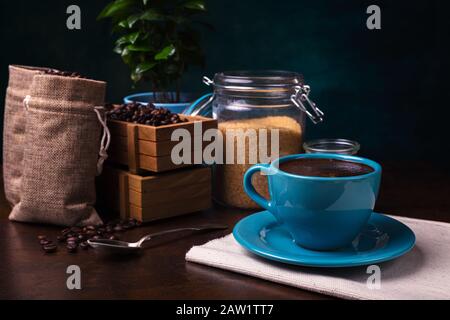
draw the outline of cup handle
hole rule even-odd
[[[270,164],[257,164],[248,169],[244,176],[244,189],[248,196],[253,200],[259,205],[265,209],[269,211],[272,206],[271,201],[266,200],[266,199],[259,194],[255,189],[252,183],[252,176],[256,173],[260,171],[265,172],[267,172],[268,168],[269,168]]]

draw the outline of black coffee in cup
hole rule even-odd
[[[280,163],[279,167],[281,171],[301,176],[324,177],[348,177],[368,174],[375,170],[371,167],[361,163],[336,159],[318,158],[300,158]]]

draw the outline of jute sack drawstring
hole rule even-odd
[[[99,121],[103,128],[103,133],[100,145],[99,156],[99,158],[97,164],[97,175],[100,176],[103,170],[103,165],[105,161],[106,161],[108,157],[108,153],[107,152],[109,148],[111,140],[111,135],[109,129],[107,125],[107,117],[105,112],[105,108],[100,106],[98,106],[94,108],[95,112]],[[103,111],[103,116],[102,118],[101,111]]]
[[[27,95],[23,101],[24,106],[26,111],[28,111],[29,105],[30,99],[31,101],[31,96],[29,95]]]

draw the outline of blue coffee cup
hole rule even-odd
[[[308,249],[324,251],[338,249],[350,244],[355,239],[365,226],[373,211],[378,193],[382,170],[379,164],[371,160],[359,157],[334,154],[321,154],[301,154],[285,156],[274,161],[270,164],[256,164],[247,171],[244,177],[244,188],[247,194],[258,204],[273,214],[278,222],[289,232],[297,244]],[[280,163],[303,158],[317,158],[334,159],[361,163],[371,167],[374,171],[362,175],[343,177],[325,177],[305,176],[288,173],[279,169]],[[257,171],[267,175],[269,188],[270,199],[268,200],[258,194],[252,184],[252,177]]]

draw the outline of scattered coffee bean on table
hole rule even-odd
[[[187,120],[182,118],[177,114],[172,113],[171,111],[165,108],[159,108],[150,103],[146,105],[134,102],[133,103],[118,105],[115,106],[111,105],[106,105],[108,119],[117,120],[139,124],[143,124],[157,127],[158,126],[188,122]]]
[[[95,239],[103,239],[118,240],[121,238],[115,233],[119,232],[122,233],[140,226],[142,223],[134,219],[130,219],[124,220],[110,222],[102,226],[96,226],[76,227],[66,228],[61,231],[61,234],[56,237],[58,243],[65,244],[67,252],[72,254],[77,252],[79,247],[83,250],[89,250],[89,245],[86,240]],[[45,253],[53,253],[57,251],[58,245],[44,235],[40,235],[36,237]]]
[[[57,251],[57,245],[52,243],[48,243],[50,244],[43,245],[43,247],[42,247],[46,254],[47,253],[52,253]]]
[[[47,239],[42,239],[41,241],[40,239],[40,243],[43,247],[44,246],[48,244],[52,243],[53,242]]]

